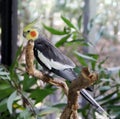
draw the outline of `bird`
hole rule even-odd
[[[39,27],[34,25],[35,23],[33,22],[24,27],[23,31],[23,35],[27,40],[31,40],[34,41],[34,49],[33,47],[34,55],[35,57],[38,62],[46,71],[51,72],[67,80],[71,81],[76,79],[77,77],[77,75],[73,69],[76,67],[75,63],[68,57],[61,52],[60,50],[50,43],[50,42],[40,31]],[[98,102],[85,90],[87,89],[82,89],[81,91],[80,89],[80,94],[95,108],[98,112],[104,115],[106,115],[108,116],[107,112],[100,106]]]

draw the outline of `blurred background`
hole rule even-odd
[[[0,63],[1,61],[0,70],[0,118],[5,119],[9,117],[11,119],[32,119],[36,118],[41,119],[58,119],[60,115],[66,104],[66,97],[62,91],[62,90],[49,84],[45,84],[37,79],[28,76],[25,72],[25,67],[24,48],[27,41],[23,37],[23,28],[28,24],[37,18],[39,18],[37,24],[41,31],[50,41],[53,44],[61,50],[65,54],[71,58],[76,64],[77,66],[75,69],[76,72],[80,73],[81,67],[88,66],[91,70],[99,72],[99,81],[96,82],[94,86],[94,90],[91,94],[111,116],[114,119],[120,119],[120,54],[119,56],[120,48],[120,13],[119,15],[120,7],[120,0],[0,0]],[[86,102],[81,98],[80,102],[79,117],[82,119],[104,119],[101,115],[97,114],[95,110]],[[37,68],[41,69],[41,67],[36,63]]]

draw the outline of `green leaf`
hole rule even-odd
[[[78,24],[79,30],[81,27],[82,21],[82,17],[84,16],[80,15],[78,19]]]
[[[49,107],[45,109],[39,112],[41,113],[37,114],[40,116],[44,116],[49,114],[54,113],[60,112],[60,109],[53,107]]]
[[[0,104],[0,112],[5,112],[7,109],[6,102],[7,104],[7,99],[5,99],[1,101]]]
[[[96,60],[98,60],[99,56],[98,54],[88,54],[88,56],[92,57]]]
[[[0,89],[0,100],[9,96],[14,90],[13,88],[9,87],[1,87],[4,89]]]
[[[98,89],[101,91],[106,91],[110,89],[112,87],[108,86],[103,86]]]
[[[99,79],[103,82],[109,82],[112,81],[106,78],[101,78],[103,79]]]
[[[28,109],[26,109],[22,111],[19,116],[19,119],[32,119],[31,116],[31,115]]]
[[[91,61],[92,70],[95,70],[97,61],[98,60],[99,56],[98,54],[87,54],[88,56],[94,58],[96,61]]]
[[[88,43],[86,43],[84,39],[75,39],[72,38],[73,40],[65,43],[70,46],[74,44],[79,44],[79,45],[88,47],[89,46]]]
[[[120,99],[120,96],[118,96],[116,97],[106,101],[103,103],[101,104],[104,105],[111,104],[115,104],[119,103]]]
[[[114,91],[114,92],[105,96],[101,99],[99,100],[101,101],[110,100],[112,96],[116,93],[118,92],[116,91]]]
[[[65,35],[67,33],[65,31],[61,31],[53,28],[45,25],[43,23],[44,28],[46,29],[51,33],[57,35]]]
[[[82,66],[88,66],[88,65],[85,60],[77,55],[76,56]]]
[[[79,57],[78,58],[78,59],[80,63],[81,64],[83,65],[81,66],[88,66],[87,62],[83,59]]]
[[[80,57],[84,59],[89,60],[96,61],[96,59],[90,56],[84,55],[76,51],[75,50],[75,54]]]
[[[10,74],[8,72],[2,71],[0,72],[0,76],[8,75],[7,76]]]
[[[24,74],[24,79],[22,83],[23,85],[23,90],[26,91],[29,89],[30,89],[30,87],[36,83],[36,82],[35,78],[31,77],[27,74]]]
[[[69,34],[64,37],[54,45],[56,45],[56,47],[59,47],[63,45],[71,35],[72,34]]]
[[[9,84],[3,81],[0,81],[0,92],[2,90],[6,90],[11,87]]]
[[[8,99],[7,103],[7,107],[11,115],[12,113],[12,105],[17,95],[17,91],[14,91],[10,96]]]
[[[33,89],[31,92],[31,93],[30,97],[34,99],[35,99],[36,103],[41,102],[44,98],[50,94],[52,94],[56,89],[51,88],[49,89],[42,89],[36,88],[38,89]]]
[[[64,103],[61,103],[53,105],[53,107],[59,108],[63,108],[68,104]]]
[[[120,109],[120,105],[110,105],[106,107],[109,109],[111,109],[115,111],[119,111]]]
[[[62,16],[61,15],[62,20],[70,27],[76,29],[75,27],[71,22],[71,21],[66,18]]]

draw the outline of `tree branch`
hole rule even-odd
[[[88,70],[88,68],[83,68],[79,77],[75,80],[73,80],[69,88],[68,99],[67,105],[64,110],[60,118],[61,119],[78,119],[78,117],[77,110],[79,106],[78,103],[78,99],[80,92],[80,90],[87,87],[91,85],[98,79],[98,75],[95,73],[90,73]]]

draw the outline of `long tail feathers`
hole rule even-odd
[[[108,113],[98,104],[88,92],[84,89],[83,88],[80,92],[83,97],[88,101],[91,103],[89,104],[92,104],[98,112],[99,113],[103,115],[107,115],[106,116],[110,118],[108,119],[111,119]]]

